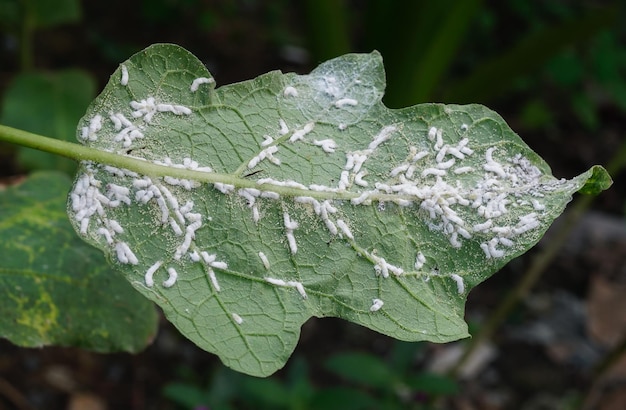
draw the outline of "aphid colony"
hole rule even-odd
[[[441,128],[431,127],[425,132],[430,146],[410,147],[407,157],[400,163],[390,164],[387,177],[371,176],[368,161],[380,147],[402,132],[402,124],[386,125],[378,131],[364,149],[342,152],[339,144],[331,138],[321,138],[313,120],[291,130],[286,121],[280,118],[276,137],[264,136],[258,154],[244,162],[248,169],[257,168],[265,159],[277,167],[283,163],[277,156],[281,143],[311,144],[320,148],[324,155],[345,155],[345,164],[336,178],[336,186],[316,184],[305,185],[294,180],[279,180],[268,177],[258,179],[256,188],[240,188],[224,183],[213,183],[217,192],[242,198],[250,209],[254,223],[258,224],[262,216],[259,206],[262,200],[276,201],[282,199],[274,187],[287,187],[330,195],[324,200],[318,195],[295,195],[292,203],[310,208],[330,234],[345,239],[352,248],[372,263],[375,274],[384,278],[418,272],[426,281],[432,276],[448,277],[453,282],[459,294],[466,292],[463,277],[455,273],[443,274],[430,268],[427,257],[418,249],[412,269],[403,268],[375,252],[364,251],[357,246],[358,239],[352,232],[349,221],[342,217],[334,193],[351,193],[347,197],[351,205],[369,205],[376,200],[380,212],[385,212],[385,200],[401,207],[417,206],[429,229],[443,233],[453,248],[463,247],[463,241],[478,236],[486,239],[479,245],[487,259],[503,258],[507,249],[515,246],[514,238],[540,226],[540,217],[545,208],[539,183],[541,172],[520,154],[509,159],[495,158],[496,147],[486,148],[483,161],[474,160],[468,165],[462,165],[465,159],[476,154],[465,136],[455,143],[445,138]],[[120,264],[143,265],[127,243],[118,239],[125,231],[119,222],[109,217],[109,212],[121,206],[154,204],[157,222],[170,228],[178,242],[173,255],[154,262],[145,271],[144,280],[147,287],[154,286],[154,275],[163,268],[168,277],[162,283],[166,288],[174,285],[179,277],[177,267],[189,260],[202,266],[214,290],[221,291],[215,271],[226,271],[229,265],[195,245],[196,232],[211,218],[195,212],[192,199],[179,203],[176,190],[191,191],[202,186],[198,181],[170,177],[150,178],[127,170],[83,162],[84,174],[78,178],[71,194],[71,208],[82,235],[92,232],[105,240]],[[110,113],[106,117],[96,114],[81,130],[79,138],[86,142],[96,141],[105,124],[116,132],[111,140],[125,148],[131,147],[135,140],[144,138],[145,129],[159,113],[187,116],[193,111],[184,105],[159,103],[152,96],[138,101],[130,101],[130,114]],[[298,252],[298,223],[287,208],[283,208],[285,244],[293,258]],[[343,96],[333,77],[323,77],[324,92],[335,98],[332,107],[339,110],[360,105],[358,100]],[[180,165],[167,157],[155,164],[204,172],[212,172],[211,167],[201,166],[191,158],[184,158]],[[305,300],[308,296],[302,282],[265,276],[264,281],[277,287],[294,288]],[[454,174],[484,173],[474,186],[468,187],[456,182]],[[511,206],[532,208],[532,212],[519,216],[515,224],[510,224],[509,210]],[[188,88],[195,93],[201,85],[214,83],[213,79],[201,77],[194,80]],[[132,181],[128,187],[113,182],[103,185],[95,176],[102,171],[109,180]],[[287,86],[282,93],[284,98],[297,98],[299,94],[295,87]],[[265,271],[271,271],[270,259],[262,252],[257,254]],[[120,85],[127,86],[129,79],[128,68],[122,64]],[[372,313],[382,309],[383,301],[375,297],[369,309]],[[231,317],[236,324],[243,324],[242,317],[232,312]],[[460,133],[466,135],[471,126],[462,123]],[[340,129],[345,130],[348,126],[340,123]],[[482,170],[478,169],[477,162],[482,164]],[[553,189],[544,184],[544,190]],[[90,224],[97,226],[90,231]]]

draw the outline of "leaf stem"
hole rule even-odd
[[[239,177],[238,174],[229,174],[213,172],[205,172],[159,165],[150,162],[141,158],[113,152],[104,151],[100,149],[47,137],[22,130],[6,126],[0,124],[0,141],[6,142],[66,157],[78,161],[91,161],[125,169],[153,177],[163,177],[167,176],[198,181],[208,183],[220,183],[233,185],[237,188],[257,188],[262,187],[254,180]],[[343,192],[332,192],[316,191],[292,187],[268,184],[271,188],[266,189],[285,196],[307,196],[322,200],[329,199],[339,199],[348,200],[358,197],[359,193]],[[379,200],[392,199],[391,195],[380,194],[372,197],[371,200]]]

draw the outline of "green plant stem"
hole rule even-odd
[[[451,376],[456,377],[461,369],[477,348],[483,344],[486,340],[491,339],[496,330],[507,317],[513,308],[526,296],[545,270],[562,248],[576,224],[591,204],[595,196],[587,195],[578,197],[574,204],[566,214],[560,226],[547,245],[532,261],[530,266],[518,284],[505,298],[490,316],[477,335],[471,340],[460,359],[450,371]],[[607,166],[607,172],[611,175],[615,174],[626,165],[626,143],[625,141]]]
[[[78,161],[91,161],[125,169],[153,177],[162,177],[167,176],[209,183],[220,183],[233,185],[237,188],[259,188],[258,183],[254,180],[248,179],[237,174],[228,174],[213,172],[204,172],[181,168],[158,165],[140,158],[118,153],[104,151],[100,149],[47,137],[6,126],[0,124],[0,141],[6,142],[66,157]],[[358,193],[342,192],[326,192],[283,186],[272,185],[271,190],[281,195],[290,196],[307,196],[319,199],[339,199],[348,200],[358,197]],[[370,196],[371,200],[390,200],[399,197],[395,195],[379,194]]]

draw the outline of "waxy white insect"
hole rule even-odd
[[[262,252],[261,251],[257,253],[262,262],[266,270],[269,270],[270,268],[270,264],[269,260],[266,255]]]
[[[163,262],[161,261],[157,261],[146,271],[144,279],[147,287],[153,287],[154,283],[153,276],[156,271],[160,268]]]
[[[380,132],[373,139],[368,146],[368,150],[374,151],[379,145],[388,140],[395,131],[397,131],[397,127],[393,125],[389,125],[382,128]]]
[[[236,323],[239,325],[243,323],[243,321],[244,321],[242,317],[236,313],[231,313],[231,316],[235,322]]]
[[[463,278],[460,275],[456,274],[451,274],[448,276],[456,282],[457,290],[457,292],[460,294],[464,293],[465,289],[465,286]]]
[[[312,131],[315,125],[315,123],[313,122],[309,122],[301,129],[294,131],[294,132],[289,139],[289,142],[295,142],[303,139],[306,135]]]
[[[375,312],[379,310],[384,304],[384,303],[381,299],[375,298],[373,299],[372,300],[372,305],[370,306],[370,310],[371,312]]]
[[[358,105],[358,101],[356,99],[348,98],[343,98],[336,101],[335,100],[334,106],[337,108],[342,108],[346,106],[354,106]]]
[[[421,270],[421,269],[424,265],[426,261],[426,259],[423,253],[421,251],[417,253],[416,260],[414,266],[416,270]]]
[[[178,273],[175,268],[171,267],[168,267],[167,270],[169,277],[163,282],[163,286],[167,288],[172,287],[175,283],[178,277]]]
[[[137,265],[139,263],[137,258],[130,248],[127,243],[123,242],[118,242],[115,247],[117,257],[120,263],[127,264]]]
[[[196,92],[201,84],[211,84],[215,82],[213,78],[200,77],[193,80],[191,85],[190,87],[190,91],[192,92]]]
[[[269,283],[277,286],[286,287],[290,287],[295,288],[302,297],[302,298],[306,299],[307,295],[304,287],[302,283],[297,281],[283,281],[285,280],[269,277],[265,277],[264,280]]]
[[[315,140],[314,139],[313,144],[317,146],[321,146],[322,150],[328,153],[334,153],[336,149],[338,146],[336,142],[334,140],[330,139],[325,139],[323,140]]]
[[[354,237],[351,231],[346,223],[341,219],[337,219],[336,223],[340,230],[341,229],[343,235],[352,240],[354,239]]]
[[[122,64],[121,67],[121,78],[120,83],[122,86],[126,86],[128,84],[129,78],[129,74],[126,65]]]
[[[296,97],[298,96],[298,92],[297,89],[292,86],[287,86],[284,90],[283,94],[285,98],[286,97]]]

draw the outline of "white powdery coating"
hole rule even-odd
[[[330,139],[325,139],[323,140],[315,140],[314,139],[313,144],[317,146],[321,146],[322,150],[326,152],[327,153],[334,153],[336,148],[338,147],[337,143],[334,140]]]
[[[160,268],[163,262],[161,261],[157,261],[146,271],[144,279],[147,287],[153,287],[154,283],[153,276],[156,271]]]
[[[382,128],[380,132],[376,135],[372,141],[368,146],[368,149],[373,151],[381,144],[386,141],[391,137],[392,133],[396,131],[397,127],[393,125],[389,125]]]
[[[167,288],[172,287],[175,283],[178,277],[178,273],[175,268],[171,267],[167,267],[167,271],[169,275],[168,279],[163,282],[163,286]]]
[[[450,278],[454,280],[456,283],[457,288],[457,292],[460,294],[464,293],[465,289],[465,286],[463,278],[460,275],[456,274],[449,274]]]
[[[193,80],[191,85],[190,87],[190,91],[192,92],[196,92],[201,84],[209,84],[214,83],[214,79],[212,78],[200,77]]]
[[[372,305],[370,306],[370,310],[371,312],[375,312],[379,310],[384,304],[384,303],[381,299],[375,298],[376,299],[372,299]]]
[[[269,260],[266,255],[262,252],[261,251],[257,253],[262,262],[266,270],[269,270],[270,268],[270,264]]]
[[[315,123],[313,122],[309,122],[301,129],[295,131],[289,139],[289,142],[295,142],[301,140],[309,133],[313,130]]]
[[[283,94],[285,98],[286,97],[296,97],[298,96],[298,92],[297,89],[291,86],[287,86],[284,90]]]
[[[123,64],[121,66],[121,78],[120,83],[122,86],[126,86],[128,83],[129,79],[129,75],[127,67]]]
[[[241,316],[236,313],[231,313],[231,315],[233,319],[238,325],[242,324],[244,320],[243,319]]]
[[[358,103],[358,101],[354,99],[350,98],[343,98],[336,101],[335,100],[334,106],[337,108],[342,108],[346,106],[356,106]]]

